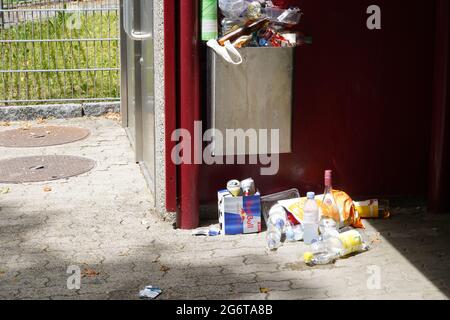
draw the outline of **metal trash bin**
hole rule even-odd
[[[248,47],[239,49],[243,59],[242,64],[237,66],[227,63],[210,48],[208,48],[208,119],[210,128],[220,130],[225,138],[226,129],[241,129],[245,131],[249,129],[267,129],[270,136],[270,129],[279,129],[280,138],[279,153],[292,153],[292,112],[293,90],[294,56],[295,48],[274,48]],[[214,156],[243,155],[236,149],[232,151],[216,147],[213,142],[211,150]],[[245,155],[254,154],[249,148],[247,142]],[[268,151],[271,147],[269,142]]]

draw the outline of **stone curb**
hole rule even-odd
[[[85,116],[100,116],[111,112],[118,113],[120,112],[120,102],[103,102],[99,103],[87,103],[83,104],[83,111]]]
[[[40,118],[46,119],[51,117],[59,119],[68,118],[74,118],[86,116],[100,116],[110,112],[120,112],[120,102],[102,102],[100,103],[70,104],[46,105],[18,106],[12,106],[0,107],[0,121],[28,121]]]

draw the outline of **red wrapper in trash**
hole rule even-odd
[[[272,0],[272,2],[275,6],[286,9],[290,7],[291,6],[295,6],[297,1],[289,0]]]

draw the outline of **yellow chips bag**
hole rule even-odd
[[[356,210],[352,199],[344,191],[334,190],[332,192],[338,211],[330,209],[330,207],[322,206],[323,195],[316,195],[315,199],[320,210],[321,215],[334,219],[341,227],[348,226],[352,226],[356,228],[364,228],[361,220]],[[301,224],[303,221],[303,210],[307,197],[280,201],[278,202],[297,219]]]

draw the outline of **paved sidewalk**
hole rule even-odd
[[[34,149],[14,149],[0,148],[0,159],[26,155],[59,154],[84,156],[97,160],[97,167],[91,172],[68,180],[18,185],[0,185],[0,190],[10,189],[8,193],[0,194],[0,299],[137,299],[138,291],[146,285],[159,285],[164,292],[158,299],[410,299],[447,299],[450,295],[450,251],[450,216],[425,216],[421,208],[395,212],[392,219],[367,222],[367,234],[373,243],[372,251],[338,261],[335,265],[315,268],[306,267],[300,258],[306,249],[302,243],[285,245],[277,253],[267,254],[265,250],[265,234],[209,238],[194,238],[187,231],[175,230],[152,213],[152,199],[139,168],[133,161],[132,151],[123,129],[114,121],[101,118],[94,119],[52,120],[47,123],[87,127],[93,131],[88,139],[67,145]],[[83,275],[80,290],[68,290],[67,283],[69,266],[80,266]],[[0,127],[0,131],[10,129],[16,126]],[[43,191],[47,187],[51,188],[50,192]]]

